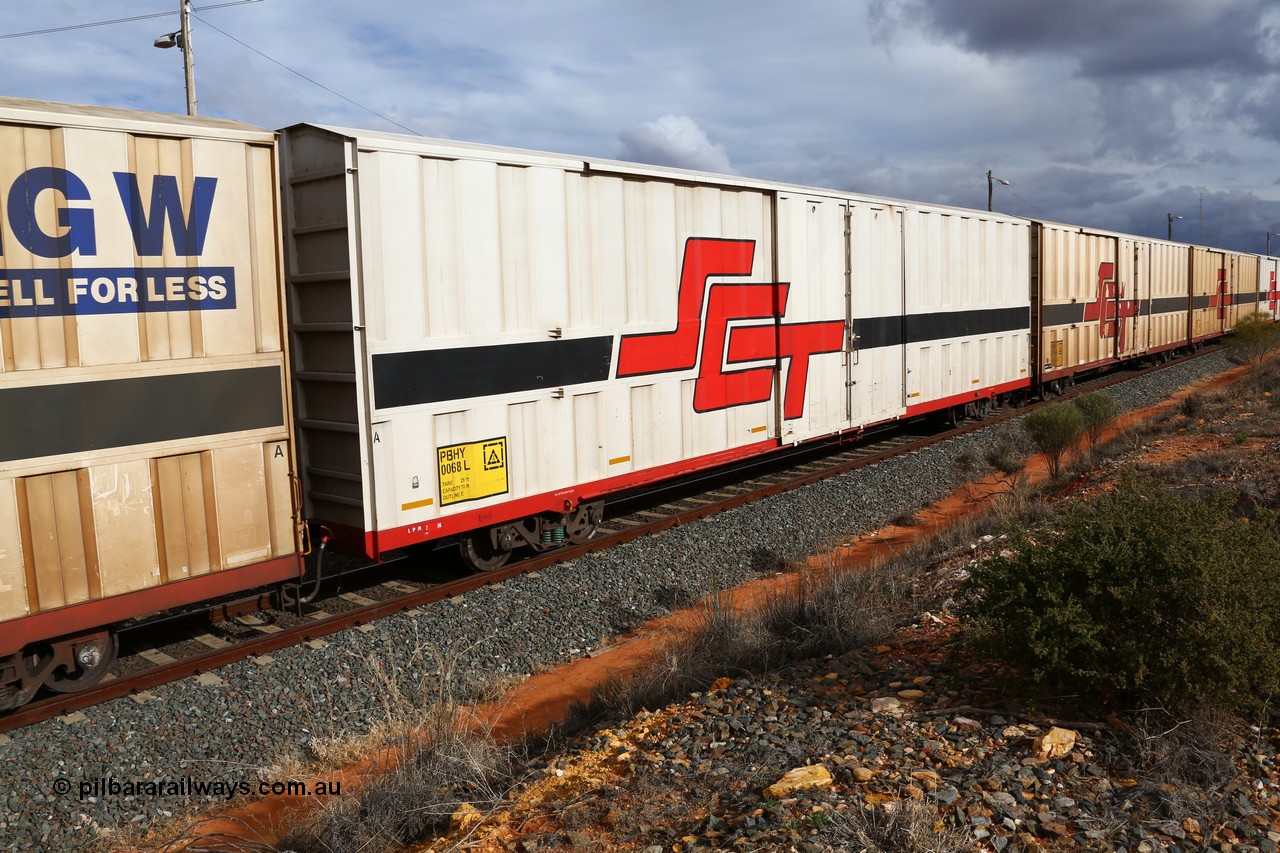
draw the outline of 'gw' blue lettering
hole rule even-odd
[[[35,167],[21,174],[10,187],[5,208],[13,237],[31,254],[46,258],[63,258],[78,252],[83,257],[96,255],[95,210],[87,206],[69,206],[74,202],[92,202],[89,189],[82,179],[69,170],[55,167]],[[126,222],[131,233],[136,255],[140,257],[159,257],[165,254],[165,231],[170,235],[174,252],[179,255],[199,256],[203,250],[218,180],[214,177],[193,178],[190,210],[184,210],[182,194],[175,175],[153,175],[149,202],[144,205],[137,174],[115,171],[114,179]],[[55,193],[55,221],[42,224],[37,216],[37,208],[44,193]],[[0,238],[0,256],[4,255],[4,244]]]

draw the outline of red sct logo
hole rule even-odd
[[[698,369],[694,395],[694,410],[706,412],[770,400],[776,371],[783,360],[788,363],[783,393],[783,418],[794,419],[802,416],[811,356],[842,351],[846,328],[843,320],[783,324],[790,284],[783,283],[710,283],[708,279],[751,275],[755,241],[692,237],[686,242],[677,300],[677,321],[674,331],[622,336],[616,373],[619,378]],[[776,365],[725,371],[727,365],[774,360]]]
[[[1126,347],[1126,319],[1137,316],[1138,310],[1137,299],[1124,299],[1123,285],[1117,284],[1115,276],[1115,264],[1111,262],[1103,262],[1099,265],[1097,301],[1085,305],[1084,314],[1084,321],[1101,320],[1099,327],[1099,337],[1104,338],[1118,338],[1119,351],[1124,351]]]

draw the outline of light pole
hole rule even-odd
[[[1168,212],[1167,217],[1168,226],[1167,239],[1172,240],[1172,222],[1175,220],[1180,220],[1184,218],[1180,215],[1176,216]]]
[[[1274,234],[1271,232],[1266,232],[1266,255],[1269,256],[1271,255],[1271,238]]]
[[[153,44],[157,48],[170,48],[176,46],[182,48],[184,68],[186,95],[187,114],[191,116],[197,115],[194,70],[194,61],[191,41],[190,18],[190,0],[180,0],[180,30],[157,37]]]
[[[996,181],[1005,186],[1009,186],[1010,182],[1006,180],[994,177],[992,170],[988,170],[986,175],[988,186],[988,210],[990,213],[993,209],[993,186]]]

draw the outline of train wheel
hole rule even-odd
[[[113,632],[105,631],[93,635],[62,642],[54,647],[53,654],[64,657],[68,662],[55,666],[44,679],[44,687],[57,693],[72,693],[84,690],[97,684],[110,668],[118,653],[118,638]]]
[[[511,551],[502,549],[495,544],[492,532],[486,528],[466,535],[459,542],[460,553],[464,561],[476,571],[485,572],[497,570],[507,563],[511,556]]]
[[[576,544],[583,544],[595,536],[603,514],[603,501],[589,504],[580,505],[566,526],[566,534],[569,542]]]

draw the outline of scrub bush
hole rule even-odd
[[[1226,340],[1226,344],[1231,354],[1230,358],[1240,364],[1258,364],[1270,354],[1280,348],[1280,326],[1265,312],[1257,312],[1239,319],[1232,333]]]
[[[1174,495],[1155,481],[1127,473],[1113,492],[1070,506],[1049,529],[1019,533],[1008,550],[977,565],[966,583],[968,629],[962,645],[968,650],[1006,663],[1029,686],[1049,695],[1071,695],[1105,702],[1155,701],[1169,707],[1221,706],[1255,712],[1280,690],[1280,555],[1273,517],[1260,512],[1252,521],[1232,515],[1233,496],[1225,494],[1191,500]]]
[[[1054,478],[1058,476],[1065,453],[1076,441],[1085,429],[1085,418],[1079,409],[1068,403],[1056,403],[1031,412],[1022,421],[1024,430],[1048,462],[1050,476]]]
[[[1081,394],[1071,400],[1072,405],[1083,415],[1085,431],[1091,448],[1096,448],[1106,426],[1116,418],[1120,410],[1119,404],[1108,394],[1102,391],[1093,391]]]

